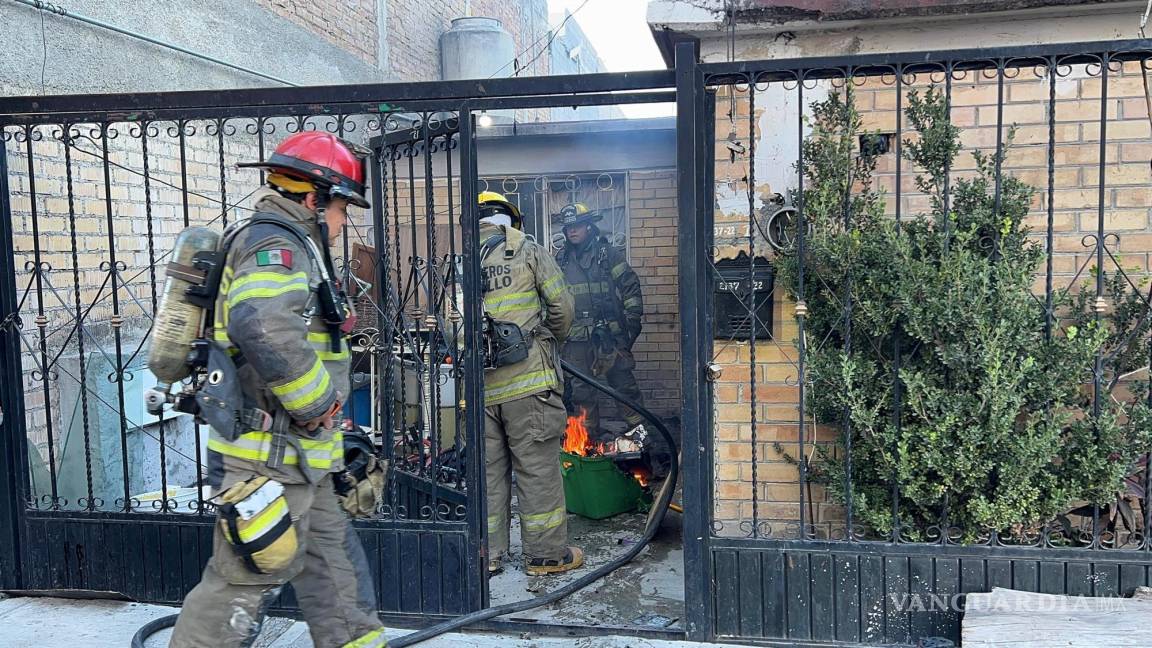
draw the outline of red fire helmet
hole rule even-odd
[[[367,155],[366,151],[329,133],[308,131],[292,135],[280,143],[266,162],[241,163],[237,166],[262,168],[308,182],[328,191],[330,196],[342,198],[359,207],[366,208],[371,207],[364,196],[366,171],[364,159]]]

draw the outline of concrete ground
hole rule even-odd
[[[550,622],[570,625],[683,629],[684,608],[683,552],[680,515],[670,511],[657,537],[633,561],[595,583],[551,605],[504,618],[525,622]],[[153,619],[178,612],[178,608],[107,600],[79,600],[52,598],[4,598],[0,593],[0,648],[127,648],[136,629]],[[490,602],[494,606],[542,595],[559,588],[622,555],[641,538],[647,515],[633,512],[597,522],[569,514],[569,539],[586,551],[586,567],[567,574],[529,578],[524,572],[519,524],[514,514],[510,554],[503,573],[490,579]],[[702,644],[635,638],[622,629],[620,635],[580,638],[545,638],[528,635],[450,634],[425,642],[424,646],[454,648],[495,646],[517,648],[673,648],[722,644]],[[306,624],[285,618],[269,618],[255,648],[312,648]],[[147,644],[147,648],[165,648],[170,631],[161,631]],[[389,638],[401,636],[410,631],[398,629],[388,631]]]
[[[510,616],[510,619],[591,625],[627,626],[639,625],[657,628],[681,629],[684,615],[683,549],[679,514],[670,511],[660,532],[649,546],[631,562],[588,587],[551,605]],[[512,528],[510,560],[506,560],[504,572],[490,579],[490,602],[495,606],[545,594],[577,579],[623,554],[641,537],[646,519],[645,514],[633,513],[597,521],[569,514],[569,543],[582,547],[586,555],[586,567],[558,576],[528,577],[524,572],[519,526],[515,515]]]
[[[10,598],[0,600],[0,646],[7,648],[127,648],[136,629],[153,619],[178,612],[176,608],[106,600],[79,600],[52,598]],[[690,648],[698,646],[721,648],[738,648],[728,644],[704,644],[644,639],[625,636],[574,638],[544,638],[508,635],[453,633],[420,644],[429,648]],[[256,648],[312,648],[305,623],[274,617],[267,622]],[[164,630],[147,643],[147,648],[164,648],[170,631]],[[406,635],[408,630],[389,630],[388,638]]]

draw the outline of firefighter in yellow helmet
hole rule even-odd
[[[355,320],[335,280],[328,248],[345,225],[348,205],[369,206],[364,197],[364,164],[359,151],[329,133],[304,132],[285,139],[267,161],[250,164],[268,170],[268,185],[256,196],[255,215],[225,233],[224,269],[213,311],[212,343],[206,385],[197,397],[203,417],[212,424],[208,445],[210,476],[218,509],[212,556],[198,585],[187,595],[170,643],[171,648],[248,648],[257,639],[267,608],[290,581],[316,648],[383,648],[386,642],[370,591],[365,597],[353,563],[364,554],[347,518],[349,503],[338,498],[334,477],[343,478],[344,443],[334,420],[349,389],[350,354],[345,337]],[[216,396],[232,387],[241,403],[227,403]],[[231,413],[215,419],[214,408]]]
[[[566,205],[554,218],[562,224],[565,241],[556,258],[573,293],[576,313],[572,331],[563,349],[563,358],[572,365],[596,377],[602,378],[614,389],[637,403],[644,404],[634,373],[635,364],[632,348],[641,331],[644,310],[640,282],[621,249],[613,246],[594,224],[602,218],[601,212],[589,210],[582,202]],[[567,388],[568,404],[575,410],[585,409],[590,434],[600,433],[599,392],[580,381],[570,379]],[[631,432],[643,431],[641,415],[625,407],[625,421]]]
[[[503,341],[487,359],[484,380],[485,414],[485,447],[490,573],[500,572],[509,544],[512,474],[515,470],[526,572],[530,575],[564,572],[583,565],[583,550],[567,545],[567,515],[559,458],[566,419],[558,352],[568,334],[573,315],[573,302],[562,274],[546,249],[520,232],[522,218],[518,208],[496,192],[482,192],[478,198],[479,206],[483,303],[489,336],[500,330]]]

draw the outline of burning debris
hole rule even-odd
[[[587,419],[587,409],[581,408],[579,416],[568,416],[562,448],[564,452],[580,456],[586,456],[598,454],[603,454],[602,448],[603,444],[593,444],[590,439],[586,425]]]
[[[587,426],[587,410],[580,408],[580,414],[568,417],[562,449],[566,454],[591,458],[600,457],[611,459],[620,471],[630,476],[643,488],[647,489],[655,473],[648,441],[648,434],[641,426],[606,441],[594,441],[590,435]]]

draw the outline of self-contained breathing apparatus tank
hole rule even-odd
[[[193,342],[201,336],[207,324],[204,320],[207,306],[203,300],[197,299],[197,293],[202,291],[213,267],[205,263],[207,256],[215,253],[221,241],[221,234],[207,227],[187,227],[177,238],[166,272],[167,277],[152,330],[152,341],[148,356],[148,368],[158,378],[158,388],[146,397],[149,411],[163,407],[168,387],[188,377],[192,371],[189,361]]]

